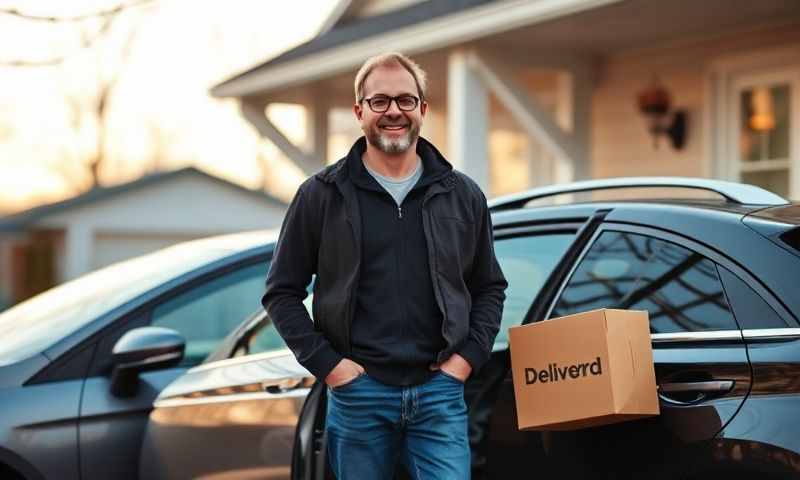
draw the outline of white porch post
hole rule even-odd
[[[0,237],[0,304],[7,305],[16,300],[13,297],[15,284],[12,269],[12,252],[15,235],[11,235]]]
[[[319,161],[321,165],[326,165],[328,160],[328,154],[329,122],[328,118],[330,106],[327,96],[319,92],[315,92],[311,99],[305,106],[307,113],[306,117],[307,121],[306,127],[308,151]]]
[[[80,224],[70,225],[66,230],[65,241],[65,266],[62,281],[67,281],[75,278],[91,270],[91,256],[93,248],[93,241],[92,230],[88,225]]]
[[[457,169],[464,172],[477,182],[487,197],[491,196],[489,170],[488,125],[489,118],[487,90],[473,71],[469,68],[467,51],[455,51],[449,55],[448,72],[448,147],[449,159]]]
[[[571,67],[568,74],[563,75],[560,84],[560,88],[566,88],[566,95],[573,99],[568,105],[572,136],[575,144],[576,156],[573,160],[573,177],[577,180],[592,179],[591,162],[591,100],[594,78],[591,64],[583,63]],[[563,77],[568,77],[570,82],[564,83]]]

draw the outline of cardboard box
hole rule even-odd
[[[644,311],[600,309],[536,323],[509,328],[509,340],[518,425],[519,430],[572,430],[650,416],[659,414],[648,313]]]

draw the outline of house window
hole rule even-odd
[[[764,84],[741,88],[738,93],[739,97],[739,153],[741,178],[743,182],[763,187],[785,197],[790,196],[791,152],[792,148],[790,134],[792,130],[791,105],[792,88],[790,84],[781,82],[776,84]]]
[[[730,175],[732,180],[762,187],[786,198],[792,198],[800,195],[800,138],[797,131],[800,120],[800,69],[796,67],[790,68],[776,68],[770,69],[754,69],[741,73],[731,73],[727,107],[729,145],[727,149],[732,168]]]

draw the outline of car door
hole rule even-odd
[[[716,252],[681,237],[657,230],[607,223],[598,230],[557,295],[546,318],[551,318],[599,308],[645,309],[649,312],[661,414],[656,417],[570,432],[514,432],[515,448],[507,448],[490,466],[491,478],[502,478],[529,466],[528,458],[534,454],[545,455],[536,468],[562,478],[677,478],[687,473],[696,460],[706,454],[714,438],[735,415],[751,387],[751,372],[740,328],[726,298],[719,271],[728,260]],[[506,428],[515,413],[510,375],[503,386],[503,404],[494,405],[494,425]]]
[[[501,267],[509,283],[506,295],[500,331],[496,338],[490,358],[480,371],[470,377],[465,386],[465,398],[469,411],[469,439],[472,451],[473,478],[483,478],[487,464],[489,416],[497,400],[498,384],[502,382],[508,367],[507,329],[511,326],[520,324],[552,273],[574,245],[586,224],[579,222],[548,219],[548,222],[515,222],[507,227],[499,226],[495,229],[495,252]],[[317,480],[333,478],[327,463],[324,430],[326,399],[324,383],[318,382],[312,387],[298,424],[298,435],[294,452],[292,480]],[[405,472],[397,471],[398,478],[408,478]]]
[[[140,456],[140,447],[148,417],[157,396],[165,387],[191,367],[199,364],[244,319],[257,308],[268,264],[263,256],[240,261],[186,283],[177,285],[168,293],[142,308],[129,318],[119,322],[98,341],[95,354],[84,385],[80,410],[78,437],[80,445],[80,465],[83,478],[141,479],[137,470]],[[181,364],[173,368],[147,372],[140,375],[140,385],[134,397],[122,398],[112,395],[110,389],[112,364],[111,353],[114,345],[121,336],[134,328],[149,325],[167,327],[179,332],[186,340],[185,354]]]
[[[224,347],[228,357],[207,362],[190,370],[164,390],[155,403],[143,445],[141,465],[142,478],[156,479],[177,478],[256,478],[289,479],[297,422],[306,397],[314,381],[310,373],[299,365],[263,311],[249,321],[251,325],[237,332],[232,342]]]

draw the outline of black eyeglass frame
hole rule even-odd
[[[362,97],[359,103],[366,101],[370,109],[375,113],[384,113],[390,109],[393,101],[396,104],[399,110],[404,111],[413,111],[418,107],[422,100],[421,98],[411,94],[404,94],[396,96],[391,96],[380,94],[370,97]],[[376,97],[382,99],[387,99],[388,101],[386,109],[382,110],[377,110],[373,107],[372,102]],[[414,106],[409,109],[405,109],[400,106],[399,99],[403,98],[414,98]]]

